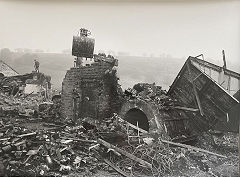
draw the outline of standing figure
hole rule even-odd
[[[39,73],[39,68],[40,64],[35,58],[34,63],[34,67],[36,72]]]
[[[78,67],[82,66],[82,57],[77,57],[76,60],[76,67]]]

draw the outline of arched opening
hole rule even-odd
[[[137,121],[138,122],[138,126],[143,129],[147,131],[149,131],[149,124],[148,119],[144,112],[136,108],[132,108],[134,109],[131,109],[125,114],[124,119],[130,123],[134,125],[137,125]]]
[[[61,102],[61,95],[55,95],[52,97],[52,101],[55,103],[59,102],[60,100]]]
[[[0,78],[4,77],[4,74],[2,73],[0,73]]]

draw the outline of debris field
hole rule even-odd
[[[76,122],[70,122],[61,118],[59,102],[50,103],[44,102],[42,98],[38,96],[25,98],[21,97],[14,98],[1,93],[1,108],[0,131],[1,151],[1,175],[12,176],[92,176],[96,175],[111,176],[222,176],[237,176],[237,168],[238,160],[237,153],[236,134],[203,134],[193,146],[180,143],[174,143],[167,137],[163,137],[159,132],[150,133],[143,129],[124,120],[118,114],[100,121],[87,117]],[[173,105],[164,91],[159,94],[144,90],[139,93],[134,89],[129,89],[125,92],[124,97],[137,97],[141,99],[152,99],[163,105]]]
[[[11,76],[5,76],[2,72],[0,78],[0,176],[90,176],[150,176],[183,177],[187,176],[196,177],[221,177],[238,176],[238,127],[239,117],[237,113],[239,105],[238,96],[230,95],[230,84],[226,86],[228,90],[212,79],[210,69],[214,68],[220,76],[227,74],[221,81],[226,83],[230,83],[230,76],[240,80],[240,74],[228,70],[224,67],[220,67],[201,60],[196,57],[189,57],[167,92],[154,83],[139,83],[124,91],[118,83],[119,78],[117,72],[118,60],[112,56],[101,53],[93,55],[95,39],[88,37],[92,34],[88,29],[81,28],[77,36],[73,36],[72,55],[75,56],[74,66],[67,71],[62,83],[62,92],[55,95],[51,87],[51,77],[39,72],[40,63],[35,59],[35,70],[30,74],[20,75],[9,67],[4,67],[10,69]],[[205,69],[201,70],[202,66],[208,66],[210,74],[205,74]],[[84,64],[85,58],[88,63]]]

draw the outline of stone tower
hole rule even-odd
[[[64,116],[74,120],[89,117],[93,118],[100,119],[112,116],[113,112],[118,112],[120,107],[119,108],[118,90],[119,88],[118,83],[118,79],[116,73],[117,60],[112,57],[108,57],[96,55],[94,55],[94,62],[85,66],[74,67],[68,70],[63,81],[62,86],[62,92],[63,114]]]

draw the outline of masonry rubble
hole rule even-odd
[[[72,122],[62,119],[62,117],[57,118],[51,112],[48,104],[43,103],[38,109],[40,111],[34,119],[34,115],[26,116],[21,116],[21,114],[14,113],[1,116],[0,127],[0,138],[1,144],[0,149],[2,166],[5,166],[1,172],[13,176],[59,176],[80,173],[88,176],[92,176],[100,170],[104,170],[110,173],[116,172],[123,176],[141,176],[148,175],[157,176],[167,174],[176,173],[176,170],[182,170],[178,163],[186,160],[190,163],[184,167],[189,170],[194,162],[194,157],[200,157],[204,161],[199,162],[206,172],[210,167],[207,159],[212,156],[216,156],[215,160],[228,158],[219,154],[208,151],[195,150],[192,146],[186,148],[189,150],[182,151],[187,147],[173,147],[169,146],[169,140],[156,132],[150,133],[124,120],[117,114],[100,120],[88,117]],[[172,100],[167,96],[165,91],[153,84],[136,84],[131,90],[122,95],[126,99],[133,99],[132,97],[158,103],[167,109],[175,104],[176,100]],[[2,93],[3,100],[3,104],[14,104],[7,100]],[[25,104],[33,104],[29,99]],[[51,105],[58,105],[60,102],[55,102]],[[50,120],[45,118],[50,116]]]
[[[110,173],[117,173],[122,176],[159,176],[178,173],[182,171],[191,170],[193,167],[200,171],[217,174],[216,170],[212,173],[211,168],[217,161],[230,158],[234,161],[238,161],[235,156],[227,156],[219,153],[208,144],[203,145],[200,143],[199,147],[182,144],[180,140],[186,139],[186,134],[178,134],[182,137],[173,136],[175,131],[170,127],[175,123],[171,120],[177,121],[179,126],[182,117],[178,110],[187,109],[182,107],[181,108],[178,100],[169,96],[165,90],[155,84],[143,83],[139,83],[127,89],[123,92],[114,87],[118,97],[114,98],[129,102],[143,102],[154,107],[165,116],[166,120],[165,124],[168,135],[160,131],[149,131],[141,128],[140,124],[126,120],[115,112],[115,113],[104,115],[97,119],[93,116],[86,116],[88,112],[81,115],[83,117],[74,120],[66,118],[62,112],[62,103],[61,96],[57,96],[52,100],[46,100],[45,96],[28,94],[18,95],[13,96],[4,90],[0,93],[1,112],[0,117],[0,139],[1,143],[0,148],[0,174],[6,174],[10,176],[60,176],[80,173],[87,176],[92,176],[100,170],[108,171]],[[118,86],[116,81],[115,69],[111,69],[113,65],[102,70],[102,77],[109,76],[115,79],[110,82],[101,79],[94,75],[99,83],[103,82],[102,93],[104,97],[108,90],[109,84],[116,83],[112,86]],[[106,61],[99,60],[100,64],[72,70],[71,72],[76,74],[75,70],[86,70],[86,73],[94,71],[87,71],[92,67],[95,69],[105,63]],[[219,138],[215,139],[213,143],[224,145],[234,144],[229,139],[227,135],[224,135],[228,141],[223,141]],[[89,81],[82,77],[81,84],[89,84],[88,87],[80,87],[76,89],[96,88]],[[112,104],[102,107],[107,110]],[[112,65],[113,58],[108,61]],[[84,95],[92,99],[88,93]],[[185,164],[184,169],[180,164]],[[64,81],[70,82],[70,77],[69,79]],[[212,142],[211,137],[208,142]],[[177,130],[183,130],[178,127]],[[90,76],[86,74],[86,78]],[[196,162],[199,166],[195,166]]]
[[[48,101],[52,97],[51,86],[51,82],[50,84],[51,77],[46,75],[42,73],[37,73],[33,72],[29,74],[20,75],[5,77],[0,77],[0,115],[6,115],[11,114],[14,112],[19,116],[32,116],[38,114],[38,108],[40,103]]]
[[[92,57],[93,62],[83,65],[80,59],[79,50],[72,50],[77,56],[75,65],[67,71],[62,86],[62,94],[51,98],[50,89],[50,78],[41,73],[35,73],[1,78],[0,95],[0,176],[6,175],[11,176],[56,176],[71,175],[76,176],[80,174],[84,176],[92,176],[100,171],[107,171],[112,174],[117,173],[122,176],[161,176],[185,174],[189,172],[189,177],[196,173],[209,174],[213,176],[220,176],[219,172],[213,169],[219,161],[223,162],[229,161],[233,164],[237,163],[238,159],[235,154],[223,151],[217,151],[215,147],[222,147],[229,145],[231,149],[236,149],[235,143],[236,137],[230,134],[226,134],[213,138],[208,132],[202,133],[196,138],[188,117],[199,114],[201,107],[193,108],[191,104],[183,104],[188,97],[183,95],[187,91],[182,84],[173,84],[171,89],[173,94],[167,92],[155,84],[139,83],[123,92],[118,82],[117,70],[118,60],[110,55],[100,54],[91,54],[94,49],[94,40],[90,38],[83,42],[90,41],[90,53],[87,57]],[[81,29],[82,34],[86,37],[88,30]],[[195,143],[197,147],[181,143]],[[76,41],[81,40],[81,36],[72,38]],[[176,96],[176,92],[183,94],[181,98]],[[197,79],[207,79],[200,74]],[[176,80],[183,79],[187,78],[177,76]],[[38,86],[45,89],[42,93]],[[231,97],[224,95],[231,101]],[[206,140],[200,142],[201,138]],[[188,77],[193,77],[190,73]]]
[[[20,75],[12,76],[4,76],[0,78],[0,86],[1,92],[9,95],[14,97],[18,97],[32,95],[40,95],[46,98],[51,97],[51,77],[42,73],[37,73],[33,71],[32,73]]]

